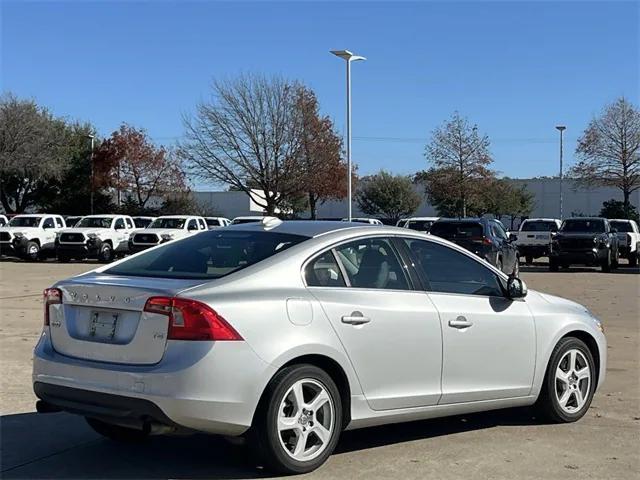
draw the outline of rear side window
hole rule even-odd
[[[199,222],[200,229],[205,230],[208,228],[206,224],[203,219],[198,219],[198,224]]]
[[[354,241],[336,248],[337,254],[346,272],[350,285],[357,288],[409,290],[410,285],[396,253],[388,239],[371,238]]]
[[[468,239],[482,237],[484,234],[483,224],[471,222],[435,222],[430,229],[430,233],[437,236],[448,239],[453,239],[457,240],[462,239]]]
[[[631,222],[624,222],[614,221],[609,223],[611,228],[615,228],[618,232],[633,232],[633,228]]]
[[[405,227],[413,230],[425,232],[429,232],[430,229],[434,222],[433,221],[419,220],[411,220],[405,223]]]
[[[474,259],[451,248],[434,242],[414,239],[404,239],[416,263],[416,268],[419,269],[428,283],[428,290],[434,292],[489,296],[503,296],[503,292],[497,275]]]
[[[61,228],[63,227],[63,223],[61,219],[57,217],[55,217],[55,221],[56,225],[57,228]]]
[[[134,225],[131,219],[129,218],[127,218],[125,219],[126,223],[128,229],[133,229],[134,227]]]
[[[343,277],[335,257],[332,251],[328,251],[311,261],[307,266],[305,270],[305,281],[308,286],[331,287],[345,287],[346,285]]]
[[[305,236],[270,232],[251,232],[210,230],[141,254],[107,270],[106,273],[116,275],[169,278],[194,279],[216,279],[259,262],[309,238]]]

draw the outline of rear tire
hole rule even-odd
[[[612,267],[611,250],[608,250],[606,259],[602,261],[601,266],[601,270],[606,273],[610,272]]]
[[[526,256],[525,259],[525,263],[528,265],[532,265],[533,263],[533,257],[531,256]]]
[[[112,424],[90,417],[84,417],[90,427],[99,434],[113,441],[123,443],[138,443],[143,441],[148,437],[148,433],[142,430],[124,427]]]
[[[314,366],[303,364],[286,368],[276,374],[265,390],[250,433],[250,438],[254,452],[274,472],[285,474],[300,474],[313,471],[324,463],[334,450],[341,432],[343,415],[340,394],[332,378],[324,371]]]
[[[588,410],[596,388],[596,376],[595,363],[591,352],[583,341],[573,337],[568,337],[560,340],[552,352],[545,376],[541,392],[536,404],[543,415],[553,422],[558,423],[568,423],[578,421]]]
[[[558,272],[559,270],[559,265],[557,261],[552,259],[549,259],[549,271],[554,272]]]

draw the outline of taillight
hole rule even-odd
[[[483,241],[482,239],[484,245],[492,245],[492,241],[491,239],[487,237],[483,237]]]
[[[490,238],[483,236],[478,236],[476,237],[472,237],[471,240],[472,242],[477,243],[481,243],[485,245],[492,245],[492,242]]]
[[[44,315],[44,325],[49,327],[50,319],[49,306],[56,304],[62,304],[62,293],[60,289],[56,288],[46,288],[43,293]]]
[[[195,300],[173,297],[150,297],[145,304],[144,311],[169,316],[168,339],[180,340],[238,341],[243,339],[224,318],[207,305]]]

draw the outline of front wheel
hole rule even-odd
[[[265,391],[261,408],[256,417],[253,428],[254,449],[273,471],[286,474],[300,474],[312,471],[322,465],[332,453],[338,441],[342,426],[342,407],[339,392],[332,378],[324,371],[312,365],[294,365],[283,370],[274,377]]]
[[[601,270],[606,273],[610,272],[612,267],[612,261],[611,250],[607,250],[606,258],[602,261],[601,266]]]
[[[595,365],[592,354],[584,342],[576,338],[568,337],[561,340],[554,349],[550,358],[538,404],[543,413],[552,421],[558,423],[565,423],[574,422],[581,418],[588,410],[594,394],[596,385],[596,376]]]
[[[110,263],[113,259],[113,254],[114,256],[113,250],[110,244],[108,243],[103,243],[100,248],[100,250],[98,256],[98,260],[101,262],[106,263]]]
[[[40,256],[40,247],[37,242],[29,241],[26,246],[25,259],[29,261],[35,261],[39,260]]]

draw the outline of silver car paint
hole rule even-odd
[[[204,283],[116,277],[100,273],[114,264],[57,284],[64,290],[86,288],[103,296],[123,296],[123,286],[161,294],[179,295],[208,303],[243,336],[245,342],[194,342],[168,341],[162,359],[154,365],[117,365],[61,355],[52,348],[50,328],[45,328],[34,355],[34,380],[147,399],[156,403],[174,422],[193,429],[233,435],[241,434],[249,427],[262,392],[273,375],[288,362],[309,355],[326,357],[341,367],[348,381],[351,399],[350,428],[530,404],[538,397],[550,353],[560,337],[577,329],[594,337],[601,353],[599,383],[603,382],[606,365],[606,339],[584,307],[530,291],[526,299],[515,301],[498,316],[491,317],[489,298],[417,292],[305,287],[302,270],[305,262],[327,248],[364,236],[394,235],[438,242],[459,251],[505,278],[504,274],[454,244],[432,236],[393,227],[334,225],[330,222],[285,222],[275,230],[287,233],[303,233],[317,236],[263,261],[223,278]],[[358,309],[371,313],[371,322],[357,327],[338,321],[340,315],[348,315]],[[447,325],[452,315],[461,313],[474,319],[473,327],[455,331]],[[405,314],[397,327],[390,325],[392,316],[384,299],[392,298]],[[227,227],[242,230],[261,230],[258,223]],[[422,314],[427,320],[428,329],[414,331]]]

